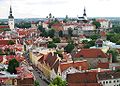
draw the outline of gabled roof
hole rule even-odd
[[[102,80],[115,79],[120,78],[120,72],[102,72],[98,73],[98,79],[101,80]]]
[[[98,64],[98,68],[102,68],[107,69],[109,68],[109,62],[104,62],[106,63],[100,62]]]
[[[87,70],[88,69],[88,65],[86,60],[84,61],[71,62],[61,63],[60,66],[61,72],[62,72],[70,67],[73,67],[79,70],[81,65],[81,70]]]
[[[53,66],[52,69],[54,69],[54,70],[57,75],[58,69],[60,62],[58,59]]]
[[[50,56],[52,57],[47,57],[45,61],[46,64],[49,64],[50,67],[54,67],[52,66],[54,65],[56,60],[57,60],[57,57],[55,56]]]
[[[78,84],[83,83],[97,83],[97,78],[96,77],[97,73],[91,72],[85,72],[83,73],[79,73],[67,74],[67,82],[70,83],[80,83]]]
[[[108,58],[108,56],[100,49],[81,49],[77,54],[76,53],[74,57],[77,58],[83,57],[86,58],[99,58],[97,57],[102,58]]]

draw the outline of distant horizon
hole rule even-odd
[[[46,19],[45,17],[37,17],[25,18],[15,18],[14,16],[14,19],[43,19],[41,18]],[[120,17],[116,17],[112,16],[114,17],[87,17],[90,18],[120,18]],[[54,17],[57,18],[66,18],[64,17]],[[70,18],[78,18],[76,17],[67,17]],[[0,18],[1,19],[9,19],[7,18]],[[82,16],[81,15],[81,17],[82,17]]]

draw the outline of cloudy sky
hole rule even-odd
[[[15,18],[43,18],[41,17],[45,18],[49,13],[51,13],[56,17],[65,17],[65,15],[69,15],[67,16],[72,17],[82,16],[83,12],[84,6],[86,7],[86,12],[88,17],[120,17],[120,10],[119,12],[120,4],[120,0],[10,0],[0,0],[0,18],[7,18],[9,14],[9,10],[10,4],[12,4],[13,14]]]

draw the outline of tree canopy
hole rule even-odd
[[[98,22],[95,20],[91,23],[96,26],[96,29],[100,28],[101,26],[100,22]]]
[[[14,73],[15,75],[17,73],[16,68],[19,67],[19,62],[15,59],[13,59],[9,61],[8,67],[7,71],[12,74]]]
[[[29,22],[24,22],[20,23],[16,23],[15,26],[19,28],[30,28],[31,27],[31,23]]]
[[[48,48],[56,48],[57,47],[55,43],[53,42],[49,42],[48,44]]]
[[[50,83],[50,85],[48,86],[66,86],[66,81],[62,80],[62,78],[58,76]]]
[[[110,53],[112,54],[112,62],[117,62],[118,51],[115,49],[111,49],[107,52]]]
[[[55,31],[56,30],[52,29],[48,31],[48,37],[49,35],[52,39],[54,37]]]
[[[55,37],[54,39],[53,37],[53,42],[56,43],[60,43],[60,38]]]
[[[63,31],[61,29],[59,32],[59,36],[62,37],[63,37]]]
[[[74,48],[75,47],[73,43],[69,43],[64,49],[67,53],[71,53]]]

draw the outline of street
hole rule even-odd
[[[36,67],[32,65],[33,68],[33,73],[36,79],[39,82],[40,86],[48,86],[49,85],[49,82],[48,81],[46,81],[46,79],[44,79],[44,75],[39,71],[39,69],[37,69]],[[29,54],[27,53],[24,55],[26,59],[30,66],[32,64],[31,61],[29,60]],[[44,80],[43,79],[44,79]]]
[[[40,86],[48,86],[48,85],[45,81],[40,78],[41,75],[35,70],[33,70],[33,74],[34,74],[37,81],[39,82]]]

